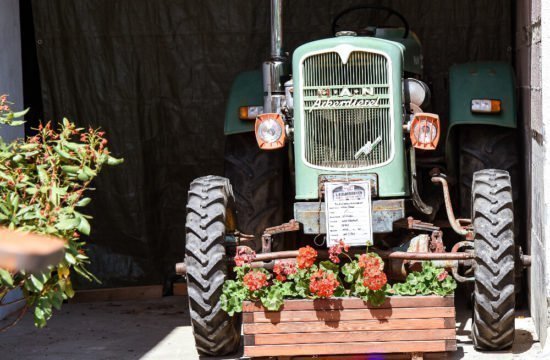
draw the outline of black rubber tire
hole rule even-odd
[[[225,175],[233,185],[236,201],[236,209],[239,220],[239,231],[256,236],[256,240],[253,248],[258,252],[261,248],[261,236],[266,228],[282,224],[284,220],[284,168],[286,164],[285,149],[271,151],[267,151],[259,149],[253,132],[226,136],[225,163]]]
[[[197,350],[201,355],[220,356],[230,354],[236,351],[240,340],[237,321],[221,309],[219,300],[222,293],[223,285],[228,275],[228,264],[226,256],[225,239],[226,219],[227,213],[234,205],[233,193],[228,179],[217,176],[206,176],[194,180],[190,185],[187,208],[185,262],[187,269],[187,280],[190,314]]]
[[[465,126],[460,128],[459,149],[460,153],[459,157],[460,207],[460,213],[463,218],[470,218],[472,206],[471,201],[472,180],[475,172],[486,169],[499,169],[507,171],[510,175],[513,192],[513,199],[516,206],[516,216],[519,209],[519,194],[520,188],[519,184],[520,178],[517,131],[516,129],[512,129],[487,125],[476,125],[474,126]]]
[[[490,350],[501,350],[511,347],[514,341],[515,277],[515,261],[514,218],[512,188],[510,176],[507,171],[490,169],[475,172],[472,183],[472,202],[473,224],[475,233],[474,244],[476,257],[474,301],[472,332],[474,345],[477,349]]]
[[[459,152],[460,170],[459,178],[460,187],[459,191],[460,197],[460,213],[462,218],[471,218],[471,212],[472,206],[471,201],[472,197],[471,193],[473,174],[477,171],[485,169],[500,169],[506,171],[510,174],[513,194],[515,223],[514,230],[517,245],[524,247],[526,244],[520,242],[520,216],[522,207],[520,195],[520,177],[522,173],[520,168],[517,130],[489,125],[473,125],[460,128]],[[516,302],[519,306],[525,298],[522,293],[523,273],[519,271],[516,274]],[[472,288],[467,283],[466,288]]]

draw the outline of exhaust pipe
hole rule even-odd
[[[285,79],[289,73],[287,59],[283,49],[283,34],[282,30],[283,0],[271,0],[271,59],[263,63],[262,69],[263,73],[264,106],[263,113],[281,113],[281,108],[283,104],[285,91],[284,85]]]
[[[271,0],[271,56],[272,60],[284,58],[283,47],[282,17],[283,13],[282,0]]]

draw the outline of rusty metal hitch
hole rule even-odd
[[[443,191],[445,205],[448,218],[450,224],[453,230],[458,234],[465,237],[469,240],[473,240],[473,233],[471,230],[464,228],[461,224],[462,219],[458,221],[455,217],[451,201],[447,180],[442,176],[435,175],[437,176],[432,176],[431,181],[435,183],[441,184]]]
[[[272,239],[273,235],[289,232],[299,231],[300,227],[299,222],[292,218],[290,221],[277,226],[271,227],[265,229],[262,235],[262,253],[270,253],[272,248]]]

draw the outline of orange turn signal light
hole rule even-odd
[[[267,150],[275,150],[284,147],[286,142],[285,124],[281,115],[276,113],[268,113],[259,115],[256,119],[255,131],[257,142],[260,149]]]
[[[483,99],[473,99],[471,102],[471,113],[483,113],[487,114],[496,113],[501,113],[501,100]]]
[[[413,147],[424,150],[435,150],[438,144],[440,136],[440,120],[438,114],[428,113],[416,113],[414,116],[410,124],[410,137]]]
[[[254,120],[260,115],[263,113],[263,106],[243,106],[239,108],[239,119],[244,120]]]

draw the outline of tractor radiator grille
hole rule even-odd
[[[345,65],[337,52],[330,52],[312,55],[304,59],[302,65],[303,73],[304,145],[305,162],[317,167],[329,169],[338,168],[367,168],[386,163],[393,156],[392,123],[390,107],[391,94],[390,90],[391,76],[386,57],[377,53],[354,51],[349,56]],[[369,142],[373,145],[369,151]]]

